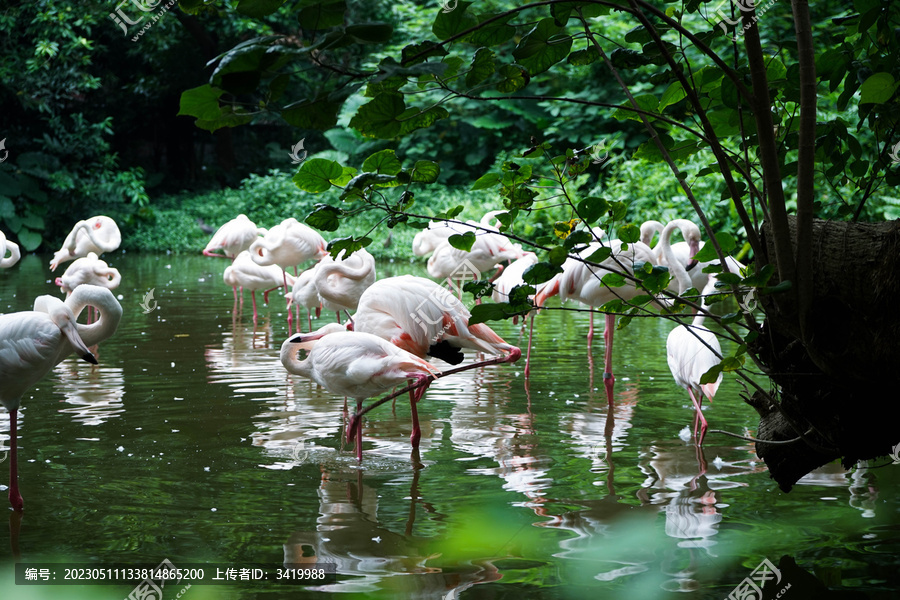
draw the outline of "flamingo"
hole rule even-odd
[[[512,261],[522,257],[525,253],[519,245],[511,243],[508,238],[498,233],[479,231],[469,252],[455,248],[447,241],[441,242],[427,262],[427,270],[430,276],[438,280],[449,279],[456,279],[463,280],[473,276],[477,278],[483,273],[490,271],[505,261]],[[500,275],[504,267],[500,266],[492,279]]]
[[[289,310],[292,303],[306,308],[308,319],[308,329],[312,332],[311,323],[311,310],[315,310],[316,318],[320,316],[322,306],[322,302],[315,284],[315,276],[318,264],[314,267],[303,271],[295,280],[290,293],[286,295]],[[300,328],[298,324],[298,334]]]
[[[680,325],[671,331],[666,339],[666,356],[672,376],[677,384],[687,390],[696,411],[694,418],[694,437],[701,446],[706,435],[707,424],[701,408],[704,395],[712,402],[722,380],[722,374],[712,383],[700,384],[700,378],[710,369],[721,362],[722,349],[715,334],[702,326],[706,316],[701,312],[694,316],[690,326]],[[672,230],[685,225],[677,220],[668,224],[660,237],[661,249],[678,284],[679,293],[683,293],[694,285],[683,264],[675,255],[670,243]],[[703,295],[715,293],[716,276],[707,274],[707,281],[703,289]],[[701,424],[699,439],[697,435],[697,421]]]
[[[668,231],[657,221],[650,220],[643,223],[641,227],[641,241],[652,238],[654,233],[660,233],[658,242],[652,249],[656,257],[656,264],[669,267],[670,263],[663,250],[663,236],[666,235],[672,254],[685,268],[691,281],[691,286],[699,290],[703,289],[708,280],[708,273],[703,272],[708,265],[721,263],[718,259],[699,263],[693,259],[694,254],[704,246],[699,227],[691,221],[686,219],[675,219],[665,226],[676,224]],[[745,266],[732,257],[726,255],[725,259],[729,271],[737,273]],[[680,230],[685,241],[671,244],[670,240],[675,228]],[[673,279],[668,289],[676,293],[682,293],[687,290],[679,290],[679,284],[677,279]]]
[[[496,302],[500,303],[509,301],[509,295],[515,286],[524,285],[524,272],[538,262],[536,254],[532,252],[525,252],[523,256],[511,263],[493,283],[492,299]],[[530,356],[533,331],[534,311],[529,316],[529,339],[526,354],[526,361],[524,373],[527,378],[530,374]],[[514,317],[514,325],[518,317]],[[544,283],[538,289],[542,288]]]
[[[365,290],[374,283],[376,278],[374,257],[364,249],[359,249],[348,257],[344,256],[345,251],[341,251],[336,261],[329,256],[324,256],[316,266],[314,278],[315,286],[324,308],[335,311],[337,315],[338,324],[341,322],[340,311],[356,311],[360,297]]]
[[[507,343],[485,324],[468,324],[470,313],[456,297],[442,286],[426,278],[405,275],[378,280],[362,293],[353,322],[354,331],[373,334],[422,359],[428,356],[439,358],[453,365],[461,363],[464,359],[460,348],[468,348],[494,354],[506,354],[504,362],[515,362],[521,355],[520,349]],[[411,443],[417,448],[421,433],[417,421],[414,421]],[[413,406],[417,400],[410,391],[410,399]]]
[[[86,256],[90,251],[99,255],[105,252],[111,252],[117,249],[121,243],[121,234],[115,221],[109,217],[100,215],[78,222],[66,238],[60,250],[56,252],[50,263],[50,268],[52,272],[62,263],[79,257]]]
[[[356,398],[358,413],[365,399],[382,393],[411,379],[418,383],[425,379],[439,375],[439,371],[426,361],[372,334],[346,330],[339,324],[331,323],[314,332],[306,334],[299,333],[289,338],[283,343],[280,356],[282,364],[290,372],[311,379],[333,394]],[[410,392],[415,396],[415,402],[411,402],[414,431],[419,428],[416,404],[426,389],[422,386]],[[362,459],[361,431],[361,421],[356,422],[356,453],[358,461]],[[297,360],[297,350],[309,351],[304,360]]]
[[[4,233],[0,230],[0,268],[4,269],[9,268],[16,264],[20,258],[20,250],[18,245],[13,242],[8,241]],[[9,251],[9,256],[7,256],[7,251]]]
[[[430,222],[425,230],[418,232],[414,238],[412,247],[415,255],[419,257],[427,256],[433,252],[452,235],[459,234],[463,234],[468,231],[476,232],[470,225],[446,222],[434,222]]]
[[[78,285],[88,284],[100,286],[109,289],[114,289],[118,287],[121,281],[121,276],[118,270],[110,267],[93,252],[89,252],[86,256],[77,259],[69,266],[61,277],[56,278],[55,282],[69,296]]]
[[[288,292],[287,267],[293,267],[296,275],[298,265],[310,259],[317,261],[327,255],[326,243],[323,237],[308,226],[300,223],[294,218],[288,218],[269,230],[265,236],[254,241],[249,249],[253,261],[262,266],[278,265],[283,271],[283,282],[286,294]],[[288,324],[289,334],[292,329],[292,313],[288,311]]]
[[[14,510],[21,511],[24,505],[18,486],[17,469],[17,412],[24,393],[71,353],[77,352],[81,358],[93,364],[98,363],[87,347],[108,339],[115,331],[122,314],[121,306],[108,289],[91,285],[81,285],[64,302],[52,296],[41,296],[35,299],[34,310],[0,315],[0,402],[10,414],[10,473],[9,500]],[[100,310],[100,319],[92,325],[81,325],[76,322],[77,317],[87,305]]]
[[[592,309],[588,337],[589,349],[593,338],[593,309],[615,299],[630,300],[643,292],[628,280],[622,287],[610,288],[601,282],[602,277],[614,270],[633,274],[635,264],[643,262],[655,263],[654,256],[650,248],[640,242],[628,244],[627,250],[623,250],[621,240],[612,240],[608,245],[612,254],[600,263],[600,267],[592,267],[583,262],[597,250],[607,245],[599,242],[592,243],[580,253],[581,260],[569,257],[562,266],[563,272],[556,275],[536,294],[534,302],[537,307],[542,307],[547,298],[558,294],[563,302],[572,297],[588,305]],[[612,357],[613,335],[615,327],[615,315],[607,314],[605,319],[605,354],[604,381],[609,405],[613,406],[613,390],[615,379],[612,372]]]
[[[239,214],[238,216],[224,224],[218,229],[202,252],[204,256],[223,257],[233,259],[244,250],[248,250],[253,242],[257,240],[259,236],[267,233],[266,229],[257,227],[245,214]],[[218,250],[222,250],[222,254],[217,254]]]
[[[257,320],[257,309],[255,297],[255,291],[264,289],[264,301],[268,303],[268,293],[274,289],[281,287],[282,281],[289,282],[292,286],[294,282],[293,277],[285,273],[278,267],[273,265],[267,266],[261,266],[251,259],[250,251],[242,251],[225,270],[223,274],[223,279],[226,284],[235,288],[239,287],[249,289],[253,300],[254,324]],[[237,303],[237,295],[235,295],[235,303]]]

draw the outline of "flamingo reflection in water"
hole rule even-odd
[[[420,497],[418,489],[419,469],[414,469],[409,493],[410,504],[404,533],[400,533],[380,523],[377,515],[379,496],[376,490],[362,483],[362,472],[348,473],[324,472],[318,489],[319,515],[315,531],[294,531],[283,545],[285,567],[309,568],[316,562],[336,564],[337,573],[354,576],[318,589],[322,591],[368,594],[390,589],[397,598],[429,600],[436,598],[455,598],[462,591],[474,585],[498,580],[501,574],[488,559],[472,561],[463,566],[454,563],[452,571],[446,572],[436,563],[441,555],[438,539],[415,536],[416,507],[422,505],[437,520],[445,519]]]
[[[102,425],[110,419],[119,417],[125,410],[123,400],[125,393],[125,385],[124,368],[107,366],[102,369],[91,367],[84,368],[82,361],[67,361],[58,365],[54,370],[58,378],[53,387],[55,393],[65,397],[66,407],[59,408],[58,412],[71,415],[72,420],[86,426]]]

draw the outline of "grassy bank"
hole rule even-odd
[[[197,220],[216,228],[241,213],[245,214],[259,226],[271,227],[292,216],[302,222],[319,202],[342,207],[337,190],[320,194],[309,194],[298,189],[290,180],[293,173],[274,171],[264,176],[252,175],[238,188],[198,194],[184,193],[162,198],[154,202],[151,217],[139,222],[123,237],[123,247],[127,250],[150,252],[200,253],[212,236],[201,230]],[[484,192],[473,192],[459,188],[435,188],[416,190],[416,203],[413,210],[430,215],[461,204],[466,207],[460,219],[479,219],[484,212],[501,207],[499,200]],[[412,257],[411,246],[416,230],[401,224],[391,230],[382,224],[368,236],[374,240],[367,249],[378,259],[408,259]],[[364,234],[377,224],[383,212],[369,211],[347,219],[336,232],[321,232],[326,239]]]

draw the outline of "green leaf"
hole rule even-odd
[[[860,104],[865,104],[869,103],[880,104],[887,102],[893,96],[899,85],[890,73],[875,73],[866,79],[860,87]]]
[[[490,321],[498,321],[507,319],[513,316],[519,315],[528,311],[517,311],[508,303],[482,303],[471,308],[471,315],[468,321],[469,326]]]
[[[596,62],[600,57],[598,50],[594,47],[590,47],[590,48],[573,52],[568,56],[567,61],[570,65],[577,66],[585,66]]]
[[[578,213],[587,225],[591,226],[604,216],[609,209],[609,205],[607,201],[598,197],[587,197],[578,203]]]
[[[211,120],[203,119],[199,119],[195,121],[195,125],[200,128],[211,132],[224,127],[233,127],[249,123],[253,119],[252,115],[248,114],[243,107],[236,107],[229,105],[221,107],[220,117]]]
[[[363,172],[349,180],[345,186],[344,190],[340,195],[340,199],[344,201],[363,197],[369,187],[391,187],[398,184],[396,176],[371,172]],[[334,178],[330,183],[335,184]]]
[[[485,189],[493,187],[499,183],[501,178],[499,174],[493,172],[489,172],[476,180],[470,189],[475,190]]]
[[[494,57],[494,52],[487,48],[479,48],[473,57],[470,71],[466,74],[466,85],[471,88],[487,79],[495,72]]]
[[[745,360],[745,356],[728,356],[724,357],[721,363],[722,371],[729,372],[735,371],[743,367]]]
[[[727,232],[718,232],[715,236],[723,253],[727,255],[735,249],[736,243],[733,236]],[[706,262],[718,259],[714,245],[710,243],[706,243],[694,257],[699,262]]]
[[[522,65],[532,74],[537,74],[546,71],[554,64],[564,59],[569,53],[573,42],[572,37],[566,34],[564,29],[556,24],[553,18],[544,18],[523,37],[513,52],[516,62]]]
[[[686,97],[686,93],[680,81],[675,81],[665,91],[659,101],[658,109],[660,112],[667,107],[680,101]]]
[[[611,248],[605,245],[600,247],[592,253],[586,258],[587,261],[598,264],[609,258],[611,255]]]
[[[622,242],[633,243],[640,240],[640,228],[633,224],[625,224],[618,229],[618,237]]]
[[[535,285],[546,282],[557,274],[562,272],[561,267],[552,264],[548,262],[539,262],[528,268],[523,274],[523,280],[526,284]]]
[[[476,300],[492,293],[493,287],[489,281],[485,280],[480,280],[478,281],[468,281],[463,284],[463,291],[466,293],[471,293]]]
[[[351,253],[366,247],[373,241],[367,237],[355,238],[351,236],[350,237],[338,238],[332,240],[327,244],[326,248],[329,252],[332,258],[337,258],[341,251],[345,251],[345,256],[349,256]]]
[[[302,101],[290,104],[282,109],[281,115],[290,125],[304,129],[313,129],[323,131],[330,129],[337,124],[338,114],[344,102],[337,100],[331,100],[326,97],[320,96],[314,101]]]
[[[403,48],[401,55],[401,61],[404,66],[411,66],[421,63],[432,57],[438,57],[445,56],[449,53],[443,47],[433,42],[424,42],[416,44],[411,44]]]
[[[211,85],[207,84],[195,88],[189,89],[182,93],[180,101],[180,109],[178,113],[179,116],[193,116],[199,119],[210,120],[216,119],[221,115],[221,111],[218,101],[219,97],[225,92],[221,89],[213,88]]]
[[[319,158],[313,158],[305,161],[292,179],[295,185],[307,192],[316,193],[324,192],[332,187],[332,179],[336,179],[342,176],[343,172],[342,166],[337,162]]]
[[[398,119],[406,109],[403,97],[400,93],[382,93],[366,104],[360,107],[349,123],[350,127],[355,128],[365,136],[386,139],[396,137],[401,134],[402,126]]]
[[[340,224],[340,218],[342,211],[337,208],[323,204],[316,204],[315,210],[306,217],[305,223],[316,229],[323,231],[333,231],[337,230]]]
[[[454,36],[468,29],[475,27],[478,23],[474,16],[466,12],[467,8],[473,3],[469,2],[460,1],[456,7],[452,11],[448,12],[441,11],[438,15],[433,24],[432,31],[437,38],[442,41]]]
[[[498,46],[505,43],[513,38],[516,33],[516,28],[508,24],[508,21],[512,19],[514,15],[510,13],[506,16],[481,27],[471,33],[467,36],[466,41],[471,44],[483,46]],[[494,17],[494,15],[484,14],[479,17],[484,20]]]
[[[330,241],[325,248],[331,254],[331,258],[337,258],[341,251],[345,251],[343,256],[348,256],[358,250],[361,250],[373,242],[371,239],[366,237],[356,238],[350,236],[343,238],[336,238]]]
[[[701,376],[700,380],[700,384],[707,384],[716,382],[723,368],[721,363],[712,367]]]
[[[610,272],[605,274],[601,279],[601,282],[606,286],[611,288],[624,286],[626,284],[626,280],[624,276],[618,273],[614,273]]]
[[[240,0],[236,8],[237,11],[252,18],[259,19],[267,16],[273,13],[281,7],[285,0]]]
[[[496,88],[500,93],[510,94],[518,91],[526,87],[530,81],[530,76],[527,70],[520,66],[515,64],[508,64],[502,66],[497,72],[503,79],[497,84]]]
[[[386,149],[375,153],[367,158],[363,163],[362,170],[368,172],[376,172],[382,174],[395,175],[401,171],[402,167],[400,162],[397,158],[393,149]]]
[[[324,1],[302,8],[298,14],[298,21],[301,28],[312,30],[321,30],[342,25],[344,22],[344,14],[346,11],[346,4],[343,0],[331,1]]]
[[[552,248],[548,254],[550,264],[557,266],[561,266],[569,257],[567,249],[563,246],[557,246]]]
[[[438,163],[426,160],[420,160],[415,163],[411,176],[411,181],[419,183],[434,183],[437,181],[440,174],[440,167]]]
[[[475,233],[471,231],[466,231],[465,233],[452,235],[448,238],[448,242],[453,248],[467,252],[471,251],[472,246],[476,239]]]

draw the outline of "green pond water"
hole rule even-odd
[[[590,358],[585,348],[586,312],[546,311],[537,318],[531,378],[524,378],[524,362],[476,369],[434,382],[421,403],[422,439],[418,462],[410,457],[408,402],[373,410],[364,424],[364,460],[361,467],[341,440],[345,401],[282,369],[277,353],[287,334],[285,304],[274,294],[254,329],[249,297],[236,316],[231,291],[221,280],[226,261],[195,256],[113,254],[104,258],[123,273],[118,295],[125,312],[117,334],[99,346],[99,367],[69,357],[25,396],[19,418],[20,483],[26,507],[21,523],[10,510],[10,525],[0,524],[0,598],[126,598],[135,586],[15,586],[14,563],[172,564],[265,565],[272,569],[310,555],[337,566],[337,582],[318,586],[239,582],[215,586],[165,586],[162,598],[423,598],[727,598],[765,559],[777,566],[784,555],[834,589],[859,592],[870,598],[891,598],[900,586],[900,467],[887,459],[847,472],[832,464],[806,477],[788,495],[778,490],[750,443],[710,433],[702,450],[678,435],[694,418],[688,395],[674,383],[666,365],[665,341],[671,322],[642,318],[616,333],[614,368],[617,378],[613,416],[609,414],[602,384],[603,338],[598,334]],[[37,294],[59,294],[47,265],[50,256],[31,256],[0,275],[0,312],[29,310]],[[726,377],[706,415],[712,428],[754,434],[757,420],[734,377]],[[766,594],[793,581],[783,598],[802,598],[797,574],[765,584]],[[380,264],[378,277],[421,272],[419,264]],[[508,342],[526,345],[521,327],[502,322],[494,327]],[[9,445],[6,411],[0,417],[0,458]],[[152,288],[157,309],[146,314],[140,303]],[[0,489],[6,506],[6,464],[1,465]]]

